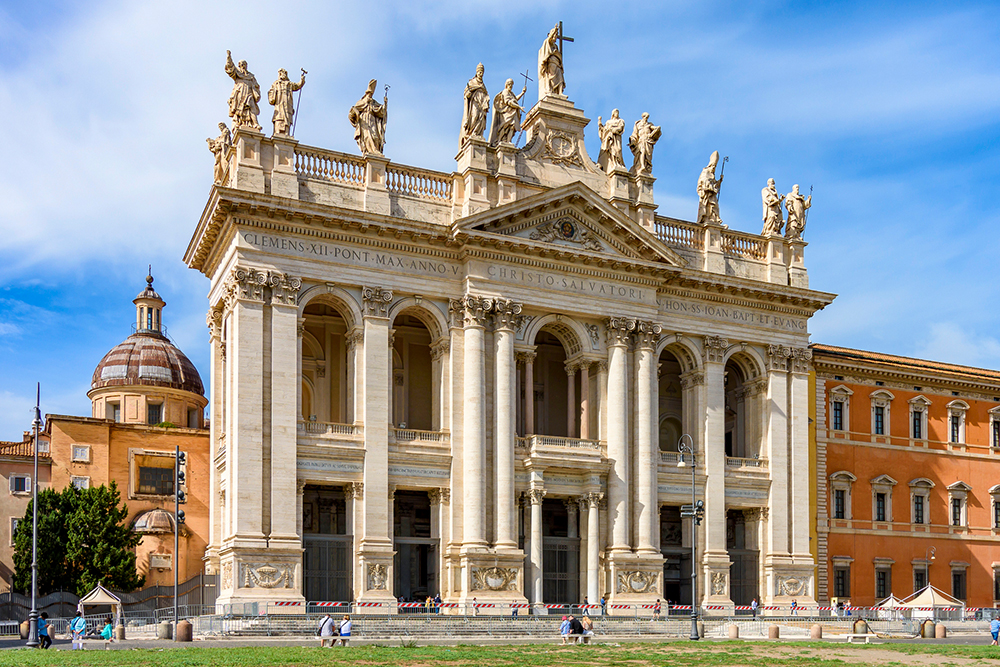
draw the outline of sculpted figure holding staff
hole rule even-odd
[[[364,95],[349,111],[349,120],[355,129],[354,137],[362,154],[374,154],[381,155],[384,147],[387,116],[387,94],[382,104],[380,104],[372,98],[377,85],[377,79],[371,79]]]
[[[526,93],[526,87],[523,88],[520,95],[514,95],[513,90],[513,79],[506,79],[504,90],[494,96],[494,105],[489,142],[492,147],[504,142],[511,143],[520,129],[521,115],[524,110],[519,103]]]
[[[563,61],[561,47],[561,25],[557,24],[548,34],[539,52],[539,79],[541,86],[541,96],[543,97],[549,94],[562,94],[565,87],[563,72]]]
[[[268,93],[268,102],[275,107],[272,119],[275,135],[285,135],[290,136],[295,111],[294,106],[293,92],[300,90],[305,84],[305,73],[304,69],[299,82],[290,81],[286,69],[279,69],[278,78],[272,85]]]
[[[464,104],[462,124],[460,135],[460,146],[464,144],[466,139],[471,136],[482,138],[486,127],[486,119],[490,104],[488,92],[483,80],[484,67],[481,62],[477,67],[475,77],[469,80],[464,93]]]
[[[224,71],[234,80],[234,87],[228,100],[230,116],[233,120],[234,130],[244,126],[256,130],[262,129],[257,120],[259,112],[260,88],[253,74],[247,70],[247,61],[242,60],[235,66],[231,57],[231,52],[227,50],[227,59]]]
[[[615,167],[624,167],[622,147],[622,138],[626,122],[620,118],[618,109],[614,109],[607,123],[603,123],[602,118],[598,116],[598,132],[601,143],[601,147],[598,157],[598,164],[607,173]]]
[[[719,160],[719,151],[713,151],[709,163],[702,171],[697,182],[697,191],[699,198],[699,209],[697,222],[701,224],[712,223],[721,223],[718,201],[719,194],[724,176],[720,175],[718,179],[714,178]]]

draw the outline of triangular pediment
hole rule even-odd
[[[657,237],[581,182],[573,182],[514,202],[489,209],[456,221],[453,235],[496,235],[532,245],[541,244],[555,247],[564,252],[599,255],[642,262],[656,262],[678,267],[686,266],[686,261]]]

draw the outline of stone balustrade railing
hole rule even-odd
[[[295,148],[295,169],[297,174],[307,177],[330,181],[351,186],[363,187],[365,182],[365,164],[363,159],[353,155],[301,146]]]
[[[676,466],[679,461],[679,452],[662,451],[660,452],[661,458],[661,462],[664,463]]]
[[[443,444],[450,442],[450,433],[447,431],[431,431],[411,429],[405,429],[390,427],[390,441],[401,442],[423,442]]]
[[[452,198],[452,180],[450,175],[404,166],[390,164],[386,165],[386,187],[390,192],[438,201],[450,202]]]
[[[515,450],[528,450],[540,447],[552,447],[550,446],[590,449],[598,451],[603,451],[602,442],[598,440],[594,440],[554,436],[534,435],[523,437],[517,437],[515,443]]]
[[[766,243],[764,239],[755,235],[732,231],[724,231],[722,234],[722,249],[725,254],[759,260],[765,259],[766,255]]]
[[[313,435],[326,436],[356,436],[363,435],[363,426],[358,424],[347,424],[327,422],[309,421],[298,421],[298,431]]]
[[[704,243],[704,234],[703,229],[700,225],[673,220],[656,219],[655,224],[656,235],[665,243],[671,246],[689,248],[696,250],[702,250]]]
[[[768,460],[759,458],[726,457],[726,468],[752,468],[764,470],[768,470]]]

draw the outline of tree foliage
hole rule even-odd
[[[128,509],[122,502],[117,486],[113,480],[110,486],[100,486],[81,490],[69,485],[59,493],[50,489],[39,492],[38,569],[38,589],[40,595],[61,590],[83,596],[98,584],[110,589],[131,591],[143,586],[144,578],[137,575],[135,548],[141,541],[141,536],[133,532],[128,522]],[[31,584],[32,506],[29,502],[25,517],[18,525],[14,538],[14,590],[29,594]]]

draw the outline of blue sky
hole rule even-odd
[[[372,76],[391,85],[386,154],[394,161],[448,171],[454,168],[463,87],[481,60],[491,94],[499,91],[505,78],[536,67],[537,50],[548,29],[560,18],[576,41],[565,48],[567,95],[593,119],[586,136],[592,158],[597,155],[596,118],[618,107],[628,126],[645,110],[664,130],[653,157],[659,213],[691,220],[696,212],[695,181],[713,149],[730,156],[721,201],[722,218],[733,229],[760,232],[760,190],[772,176],[783,193],[795,183],[816,189],[805,240],[811,286],[840,296],[811,322],[812,341],[1000,369],[1000,316],[996,268],[1000,161],[1000,6],[995,3],[470,2],[413,3],[138,3],[124,2],[0,3],[0,114],[7,126],[0,180],[0,439],[16,439],[29,424],[35,380],[43,384],[43,412],[88,415],[90,375],[103,354],[128,335],[147,264],[152,263],[171,336],[208,379],[207,278],[185,267],[181,259],[211,187],[212,158],[204,142],[224,119],[231,82],[223,71],[226,48],[247,62],[265,89],[280,68],[309,70],[296,135],[302,143],[356,153],[346,113]],[[269,131],[270,106],[262,105],[261,121]]]

